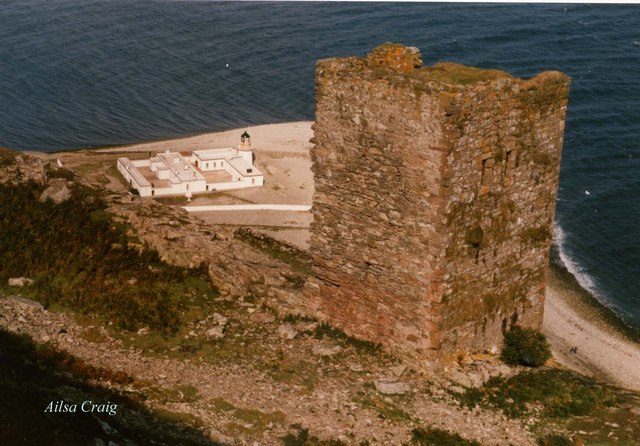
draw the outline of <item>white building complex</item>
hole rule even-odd
[[[117,159],[117,168],[132,188],[136,189],[143,197],[156,196],[184,195],[189,198],[194,194],[262,186],[264,182],[263,174],[253,165],[254,157],[249,134],[245,131],[241,137],[241,141],[237,148],[226,148],[203,150],[198,150],[190,152],[170,152],[158,153],[148,159],[140,160],[132,160],[123,157]]]

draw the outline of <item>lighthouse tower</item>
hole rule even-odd
[[[250,135],[245,131],[241,136],[240,140],[240,144],[238,146],[239,155],[247,161],[252,164],[254,160],[253,159],[253,153],[251,147],[251,142]]]

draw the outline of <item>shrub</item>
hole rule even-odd
[[[574,446],[574,442],[570,439],[565,436],[553,434],[554,435],[547,435],[538,439],[536,443],[540,446]]]
[[[511,365],[523,365],[531,367],[538,367],[542,365],[551,357],[551,353],[549,345],[544,335],[538,331],[530,328],[522,328],[515,325],[505,336],[505,345],[501,357],[504,362]]]
[[[75,176],[74,172],[65,168],[59,167],[57,168],[49,168],[46,173],[48,178],[60,178],[65,179],[70,181],[74,180]]]
[[[17,161],[15,160],[16,154],[17,153],[9,149],[2,147],[0,147],[0,167],[13,165]]]
[[[292,426],[295,432],[293,433],[289,433],[284,437],[282,438],[284,446],[346,446],[345,443],[339,440],[321,440],[314,436],[310,435],[308,429],[296,424]]]
[[[480,443],[474,440],[468,440],[455,433],[450,432],[442,429],[434,428],[417,428],[412,430],[412,444],[416,445],[433,446],[480,446]]]
[[[529,412],[529,406],[534,405],[541,408],[543,416],[549,418],[565,418],[573,416],[589,415],[603,408],[617,406],[628,401],[630,397],[619,389],[603,384],[592,378],[588,378],[571,371],[550,369],[525,371],[507,379],[500,376],[489,379],[480,390],[470,389],[465,394],[455,395],[460,399],[461,403],[472,407],[478,404],[485,407],[494,407],[499,408],[509,417],[513,418],[523,416]]]

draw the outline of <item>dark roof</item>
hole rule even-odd
[[[240,136],[243,138],[249,138],[250,136],[246,131]]]

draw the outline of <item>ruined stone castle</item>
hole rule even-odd
[[[362,58],[354,57],[319,60],[316,72],[317,105],[314,144],[312,154],[315,183],[311,245],[314,277],[305,284],[305,300],[314,313],[352,335],[380,343],[389,349],[417,359],[450,358],[462,351],[494,351],[501,346],[504,331],[514,324],[539,328],[542,321],[546,278],[570,79],[560,72],[544,72],[531,79],[518,79],[502,71],[478,69],[447,62],[424,67],[418,49],[386,43]]]

